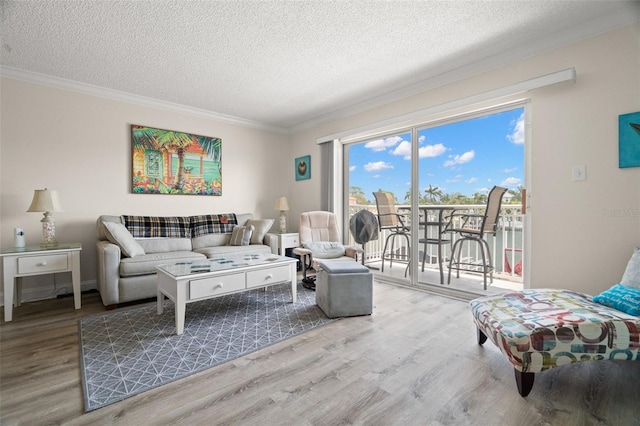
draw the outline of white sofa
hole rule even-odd
[[[210,258],[216,256],[249,253],[272,253],[272,246],[278,243],[268,232],[273,223],[273,219],[254,219],[251,213],[237,214],[230,214],[177,217],[143,216],[122,216],[102,215],[97,220],[97,277],[98,289],[104,305],[111,308],[121,303],[156,297],[156,265]],[[250,243],[246,245],[230,245],[232,230],[235,226],[253,226]]]

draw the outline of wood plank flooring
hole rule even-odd
[[[79,311],[73,310],[73,297],[28,303],[14,310],[14,321],[0,324],[0,424],[5,425],[148,425],[180,424],[197,425],[407,425],[623,425],[640,425],[640,362],[584,362],[538,374],[530,396],[522,399],[517,392],[512,367],[493,344],[477,345],[467,303],[393,285],[376,283],[374,287],[374,315],[347,318],[298,336],[244,357],[89,413],[84,413],[79,361],[78,318],[105,312],[96,292],[83,295],[83,308]]]

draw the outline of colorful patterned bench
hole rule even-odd
[[[471,301],[470,305],[478,333],[478,342],[481,346],[488,337],[507,357],[514,367],[517,386],[521,396],[528,396],[534,381],[534,373],[576,362],[594,360],[631,360],[640,361],[640,317],[632,316],[592,301],[590,296],[572,291],[552,289],[538,289],[478,298]]]

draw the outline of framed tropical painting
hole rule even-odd
[[[221,139],[217,138],[192,134],[137,125],[131,125],[132,145],[132,192],[142,194],[177,194],[222,196],[221,155]]]

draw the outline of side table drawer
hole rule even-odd
[[[291,281],[290,266],[288,265],[284,265],[276,267],[257,270],[247,272],[247,288],[263,286],[286,281]]]
[[[294,235],[290,235],[282,236],[283,247],[286,248],[297,247],[300,245],[299,240],[299,235],[297,234],[292,234]]]
[[[189,283],[189,299],[196,299],[204,297],[208,297],[235,291],[243,290],[245,287],[245,273],[238,273],[236,274],[224,275],[208,278],[192,280]]]
[[[53,255],[39,256],[26,256],[18,258],[18,274],[49,273],[47,272],[66,271],[69,267],[68,258],[67,254],[51,254]]]

